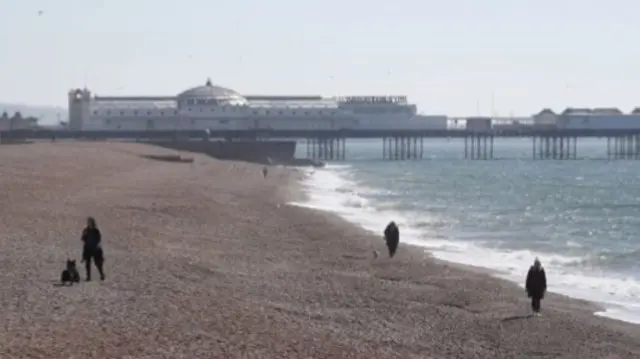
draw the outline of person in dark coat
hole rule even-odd
[[[531,306],[535,315],[539,315],[541,306],[541,301],[544,297],[547,288],[547,284],[545,271],[537,257],[530,268],[527,275],[525,288],[529,298],[532,300]]]
[[[105,279],[104,271],[103,270],[104,256],[101,244],[101,233],[97,227],[95,219],[92,217],[87,217],[87,227],[83,230],[81,239],[83,243],[83,251],[82,256],[86,269],[86,280],[91,281],[91,262],[93,260],[100,274],[101,281]]]
[[[393,257],[396,251],[399,244],[399,230],[397,226],[393,220],[387,226],[384,232],[384,234],[389,253],[390,258]]]

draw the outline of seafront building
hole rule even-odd
[[[590,130],[629,130],[640,129],[640,108],[636,108],[628,113],[624,113],[620,110],[616,108],[568,108],[560,113],[556,113],[549,109],[544,109],[533,117],[535,127],[548,127],[560,129],[577,130],[585,129]]]
[[[415,104],[409,103],[406,96],[350,96],[340,97],[243,95],[236,91],[215,85],[208,79],[205,84],[184,91],[175,96],[95,96],[87,89],[74,89],[69,92],[69,128],[73,130],[121,130],[125,131],[140,130],[206,130],[290,129],[294,130],[333,129],[447,129],[447,115],[419,115]]]
[[[34,117],[26,116],[28,117],[22,116],[21,112],[16,112],[11,116],[5,111],[0,114],[0,131],[24,130],[27,129],[34,129],[38,127],[38,119]]]

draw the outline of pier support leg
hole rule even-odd
[[[577,159],[577,137],[564,136],[555,134],[552,135],[537,135],[532,137],[532,158],[535,160],[547,160],[549,159],[560,160]]]
[[[491,134],[472,134],[464,137],[464,158],[474,160],[486,160],[493,159],[494,149],[494,136]]]
[[[331,160],[335,160],[335,153],[336,155],[335,146],[335,141],[332,137],[331,139],[328,139],[329,148],[328,159]]]
[[[316,160],[334,161],[339,160],[345,160],[346,156],[346,138],[307,138],[307,157]]]
[[[620,160],[640,159],[640,134],[625,134],[623,135],[607,136],[607,158],[610,160]]]
[[[387,137],[383,137],[382,140],[382,159],[385,160],[387,159]]]
[[[640,159],[640,133],[636,134],[627,134],[623,135],[607,136],[606,140],[607,142],[607,158],[610,160],[617,160],[624,159],[628,160],[633,159]]]
[[[385,160],[397,160],[418,159],[423,157],[423,139],[421,138],[409,136],[396,136],[392,137],[383,137],[382,142],[382,158]]]
[[[489,157],[490,159],[494,159],[494,136],[493,133],[490,137],[490,152]]]
[[[464,138],[464,158],[467,159],[469,158],[469,138],[470,137],[466,136]]]

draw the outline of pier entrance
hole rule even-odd
[[[464,158],[474,160],[484,160],[493,159],[494,145],[494,134],[479,134],[472,134],[464,137]]]
[[[306,145],[307,143],[307,158],[318,160],[345,160],[346,138],[332,138],[307,138]]]
[[[640,134],[628,134],[619,136],[607,137],[607,155],[608,159],[640,159]]]
[[[532,141],[532,151],[533,159],[547,159],[560,160],[577,159],[577,137],[564,136],[553,134],[555,135],[533,136]]]
[[[383,137],[383,151],[382,155],[384,160],[398,160],[419,159],[423,159],[423,149],[424,145],[423,143],[424,139],[421,137],[393,136],[395,137]]]

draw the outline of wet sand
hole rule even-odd
[[[194,154],[194,163],[165,162],[139,157],[143,155],[165,155],[173,152],[139,144],[62,142],[0,147],[0,270],[1,290],[0,357],[15,358],[512,358],[640,358],[640,327],[592,315],[592,304],[553,295],[543,301],[543,317],[529,317],[529,304],[521,288],[478,271],[432,259],[419,248],[402,246],[394,259],[387,258],[383,240],[330,214],[284,205],[295,194],[295,172],[273,168],[263,180],[260,165],[220,161]],[[80,260],[81,247],[79,237],[86,215],[95,215],[104,236],[107,281],[84,282],[70,287],[54,286],[68,256]],[[382,255],[374,260],[373,251]]]

